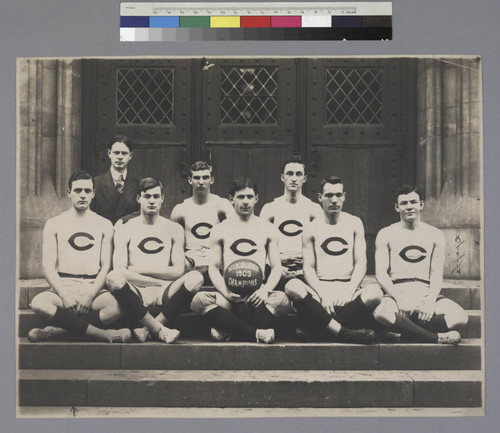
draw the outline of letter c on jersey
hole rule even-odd
[[[78,251],[84,251],[89,249],[93,247],[95,243],[88,243],[85,245],[77,245],[75,241],[77,238],[81,237],[86,238],[90,240],[95,240],[93,236],[88,233],[84,232],[78,232],[74,234],[68,239],[68,243],[72,246],[71,247]]]
[[[209,238],[210,234],[210,231],[213,226],[210,224],[205,222],[201,222],[192,227],[191,232],[194,236],[195,237],[199,239],[205,239]],[[200,231],[199,229],[204,227],[208,229],[206,230],[202,230]]]
[[[278,228],[279,228],[280,232],[286,236],[291,237],[296,236],[302,233],[302,229],[303,225],[299,222],[295,220],[286,220],[281,223]],[[287,230],[287,226],[294,226],[301,227],[296,230],[294,231],[289,231]]]
[[[414,245],[410,245],[403,249],[399,254],[402,259],[407,262],[412,263],[417,263],[423,260],[427,257],[427,251],[423,248],[419,246]],[[418,255],[414,252],[409,252],[413,250],[415,250],[423,254]]]
[[[321,245],[321,247],[326,254],[336,256],[342,255],[348,251],[348,248],[343,248],[339,250],[334,250],[330,248],[330,244],[333,242],[337,242],[343,245],[348,245],[347,241],[342,238],[336,237],[330,237],[325,240]]]
[[[233,252],[234,254],[242,256],[249,256],[255,253],[257,250],[256,248],[248,249],[246,251],[240,249],[240,244],[248,244],[252,247],[256,247],[257,244],[253,241],[249,239],[242,238],[237,240],[232,244],[230,248]]]
[[[146,238],[145,238],[139,243],[138,248],[143,252],[146,254],[154,254],[158,253],[164,249],[163,241],[155,237],[148,237]],[[150,242],[154,242],[158,244],[160,245],[155,249],[151,249],[147,248],[147,244]]]

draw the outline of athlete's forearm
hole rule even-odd
[[[107,272],[102,270],[101,270],[95,279],[92,285],[91,291],[94,298],[95,298],[100,291],[104,288],[105,288],[105,281]]]
[[[153,270],[149,269],[143,269],[138,266],[129,266],[128,269],[132,271],[142,275],[146,277],[149,277],[161,280],[174,280],[184,275],[184,267],[176,266],[168,266],[160,271]]]
[[[442,288],[443,281],[442,272],[441,275],[433,275],[431,271],[430,279],[429,292],[429,296],[433,298],[433,299],[437,299],[440,293]]]
[[[383,291],[389,295],[394,297],[394,285],[391,279],[387,273],[376,273],[376,278],[381,287],[382,287]]]
[[[227,297],[229,291],[227,288],[223,278],[219,270],[215,267],[211,265],[210,265],[208,269],[209,275],[213,285],[214,285],[215,289],[225,297]]]
[[[353,292],[359,287],[364,278],[366,274],[366,262],[358,264],[356,264],[354,268],[353,272],[351,276],[351,283],[353,290]]]
[[[52,289],[59,295],[63,295],[65,291],[61,278],[55,269],[43,269],[45,278]]]
[[[305,279],[308,285],[317,293],[320,298],[323,298],[325,293],[325,288],[323,284],[319,279],[316,274],[315,270],[309,267],[305,266],[303,269]]]
[[[274,266],[276,267],[272,268],[271,272],[268,277],[266,284],[265,283],[261,288],[266,290],[269,292],[273,291],[280,280],[281,276],[281,266]]]
[[[130,269],[123,269],[123,273],[128,282],[141,286],[162,286],[165,282],[164,280],[146,275],[140,273]]]

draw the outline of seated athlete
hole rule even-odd
[[[292,155],[287,158],[282,168],[281,179],[284,185],[284,194],[263,206],[260,216],[268,220],[279,229],[279,246],[282,269],[282,277],[277,286],[277,290],[284,290],[285,284],[294,277],[303,279],[302,262],[302,236],[303,228],[312,220],[323,215],[321,207],[302,194],[302,187],[307,178],[305,165],[299,155]]]
[[[111,266],[113,228],[110,221],[98,215],[88,208],[94,196],[94,181],[86,171],[79,171],[72,174],[69,179],[67,192],[72,204],[71,208],[46,222],[43,233],[43,270],[50,289],[35,296],[31,303],[31,308],[38,314],[48,320],[52,325],[43,329],[35,328],[29,332],[28,339],[33,342],[58,339],[69,336],[79,336],[100,341],[119,342],[127,342],[131,340],[130,329],[111,330],[101,329],[88,323],[82,316],[92,310],[97,311],[101,324],[110,324],[122,315],[115,298],[105,289],[105,278]]]
[[[263,343],[273,343],[275,335],[274,328],[277,318],[291,312],[291,306],[285,293],[273,291],[281,276],[281,270],[278,246],[278,234],[276,229],[271,223],[253,214],[258,198],[257,186],[249,179],[237,178],[231,182],[229,189],[229,198],[234,207],[235,213],[213,228],[210,237],[211,258],[209,266],[209,274],[217,292],[200,292],[195,296],[191,305],[192,310],[204,316],[213,328],[211,332],[212,338],[217,341],[225,341],[229,339],[243,341],[255,341]],[[229,290],[223,277],[223,272],[231,263],[243,258],[255,261],[263,271],[267,258],[271,269],[267,281],[250,295],[243,297]]]
[[[192,196],[173,208],[170,219],[184,227],[185,237],[185,265],[187,270],[194,269],[204,274],[205,278],[205,283],[209,283],[208,273],[209,251],[209,239],[211,228],[235,212],[229,201],[211,192],[211,186],[215,180],[212,174],[212,166],[201,160],[191,165],[190,170],[191,174],[188,181],[192,188]]]
[[[382,229],[377,235],[375,256],[376,268],[376,278],[386,295],[374,312],[375,319],[389,329],[402,334],[403,340],[448,344],[459,344],[461,335],[456,331],[449,331],[466,325],[468,317],[464,310],[456,303],[440,295],[443,279],[443,272],[445,256],[445,238],[440,230],[421,221],[421,211],[424,205],[421,193],[417,188],[405,185],[396,192],[395,210],[399,213],[400,221]]]
[[[341,178],[331,176],[321,182],[321,191],[318,195],[323,211],[323,216],[314,220],[304,229],[303,242],[304,275],[306,283],[298,279],[291,279],[286,286],[285,292],[291,298],[299,316],[299,321],[315,334],[334,335],[339,341],[367,344],[374,340],[375,332],[373,328],[377,325],[371,313],[381,300],[383,294],[377,284],[359,287],[366,273],[366,246],[363,223],[357,216],[341,211],[346,198]],[[298,337],[304,331],[298,330]]]
[[[124,311],[144,326],[133,330],[134,336],[138,341],[143,342],[153,334],[165,343],[173,343],[179,338],[179,330],[169,328],[174,325],[179,314],[188,309],[193,295],[202,287],[203,277],[198,271],[191,271],[184,275],[184,234],[181,226],[159,215],[164,196],[162,183],[153,178],[145,178],[139,182],[137,200],[140,205],[141,214],[125,223],[116,226],[114,238],[115,248],[113,258],[113,269],[106,278],[106,284]],[[146,309],[151,306],[162,306],[162,312],[155,318]]]

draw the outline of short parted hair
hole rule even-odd
[[[321,194],[324,190],[324,186],[327,184],[342,184],[343,186],[343,182],[341,178],[336,176],[329,176],[321,181],[320,186]]]
[[[212,166],[208,163],[204,161],[195,161],[190,167],[191,174],[192,173],[196,171],[207,170],[209,170],[211,174],[212,172]]]
[[[143,178],[139,183],[137,187],[137,195],[141,196],[141,193],[159,186],[161,190],[162,195],[163,193],[163,186],[161,182],[157,179],[152,177],[146,177],[148,178]]]
[[[107,149],[110,151],[114,143],[118,142],[120,143],[124,143],[128,148],[131,153],[133,151],[132,144],[130,138],[124,135],[116,135],[108,141],[107,145]]]
[[[87,171],[83,170],[79,170],[79,171],[73,173],[70,177],[68,181],[68,188],[71,192],[73,182],[79,180],[88,180],[90,179],[92,181],[93,189],[95,189],[95,183],[93,178]]]
[[[405,195],[414,192],[418,194],[421,201],[425,199],[419,187],[406,184],[402,184],[396,191],[394,197],[396,205],[398,203],[398,199],[400,195]]]
[[[282,166],[282,168],[281,172],[284,173],[285,168],[287,164],[292,163],[297,163],[302,165],[304,170],[304,174],[306,174],[306,167],[301,156],[299,155],[289,155],[285,160]]]
[[[228,190],[229,194],[229,196],[234,197],[235,193],[240,190],[247,188],[250,188],[254,190],[255,195],[259,194],[258,193],[258,188],[257,186],[251,179],[243,177],[239,177],[234,179],[230,182]]]

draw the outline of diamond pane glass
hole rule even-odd
[[[249,68],[225,67],[221,69],[221,123],[226,124],[276,124],[278,115],[278,67],[255,67]]]
[[[132,124],[157,125],[169,125],[173,124],[174,101],[174,75],[173,68],[119,68],[117,71],[116,109],[117,123],[128,125]]]
[[[356,125],[377,125],[382,123],[382,69],[376,68],[354,69],[327,68],[326,71],[326,103],[325,111],[327,124]]]

